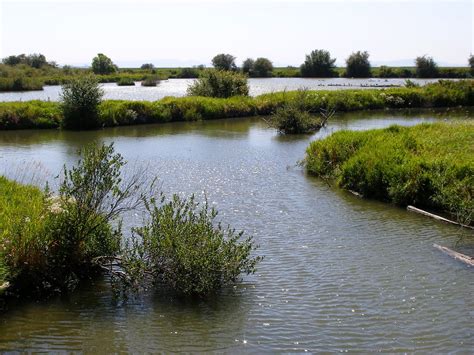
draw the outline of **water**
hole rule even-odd
[[[342,115],[332,120],[327,128],[313,136],[281,137],[256,118],[113,128],[90,132],[66,132],[57,130],[0,132],[0,173],[42,183],[42,176],[55,175],[64,163],[70,164],[77,159],[76,149],[91,141],[114,142],[117,150],[135,164],[148,166],[150,173],[160,176],[163,190],[187,195],[194,192],[201,198],[204,191],[210,202],[219,209],[221,220],[254,235],[265,257],[257,272],[235,288],[227,289],[209,301],[184,301],[158,290],[124,303],[113,302],[110,289],[104,279],[82,286],[77,292],[45,301],[11,304],[8,311],[0,314],[0,351],[113,353],[120,352],[306,352],[372,351],[444,353],[450,352],[471,353],[474,347],[473,324],[474,317],[473,270],[435,250],[432,245],[436,243],[464,251],[473,251],[472,234],[381,202],[363,200],[306,175],[295,163],[302,158],[309,142],[340,129],[364,129],[387,126],[394,123],[408,125],[441,119],[449,115],[426,112],[416,114],[362,113]],[[136,217],[127,219],[126,227],[140,222]],[[458,115],[472,117],[471,111]]]
[[[250,95],[254,96],[277,91],[294,90],[305,88],[317,90],[325,89],[330,90],[334,90],[360,88],[380,88],[388,86],[403,86],[406,79],[354,79],[340,78],[320,79],[298,78],[279,78],[253,79],[249,79]],[[189,85],[193,83],[195,79],[171,79],[162,81],[157,87],[142,87],[138,81],[135,86],[118,86],[114,83],[110,83],[102,84],[105,94],[105,99],[141,100],[154,101],[162,98],[166,96],[175,96],[177,97],[186,95],[186,90]],[[5,101],[25,101],[32,100],[57,101],[61,90],[61,86],[45,86],[43,91],[11,92],[0,92],[0,102]],[[436,82],[439,79],[410,79],[413,81],[422,85],[432,82]]]

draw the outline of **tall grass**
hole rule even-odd
[[[472,223],[474,216],[474,122],[463,122],[426,124],[410,127],[393,126],[385,129],[360,132],[348,131],[337,132],[323,140],[312,142],[306,152],[306,169],[310,174],[332,179],[341,187],[356,191],[367,197],[384,200],[401,205],[414,205],[439,210],[452,214],[461,222],[465,224]]]

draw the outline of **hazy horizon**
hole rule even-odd
[[[302,0],[298,1],[271,0],[171,1],[124,0],[80,1],[24,1],[0,0],[0,57],[25,53],[40,53],[62,65],[67,64],[79,66],[88,65],[97,53],[104,53],[121,67],[133,67],[149,62],[161,67],[192,66],[202,64],[209,65],[214,54],[229,53],[237,57],[238,64],[248,57],[267,57],[277,66],[299,66],[307,53],[314,49],[325,49],[330,51],[338,66],[343,66],[346,57],[353,51],[368,50],[373,66],[385,65],[402,66],[413,65],[414,58],[421,55],[431,55],[440,66],[466,66],[468,56],[473,52],[474,12],[472,0],[433,1],[422,0],[406,1],[363,1],[355,0],[341,1]]]

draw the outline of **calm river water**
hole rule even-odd
[[[159,176],[165,193],[196,194],[202,199],[203,192],[219,211],[221,220],[254,235],[265,258],[255,275],[244,278],[244,282],[206,301],[183,301],[159,290],[125,302],[114,302],[107,282],[102,280],[86,285],[70,295],[43,301],[8,305],[8,310],[0,315],[0,351],[27,352],[55,352],[59,351],[92,353],[145,352],[317,352],[326,351],[460,353],[472,353],[474,346],[474,295],[473,270],[435,250],[432,245],[436,243],[464,251],[474,251],[472,234],[387,204],[360,199],[306,175],[295,163],[303,158],[308,142],[340,129],[366,129],[396,124],[409,125],[446,118],[448,113],[435,114],[429,112],[408,114],[375,112],[340,115],[332,120],[327,128],[313,136],[281,137],[256,118],[113,128],[90,132],[68,132],[56,130],[0,132],[0,172],[24,181],[44,182],[45,177],[57,174],[64,163],[70,164],[77,159],[76,150],[91,141],[114,142],[117,151],[133,164],[146,165],[150,174]],[[126,221],[126,227],[139,223],[141,218],[131,216]],[[463,112],[458,117],[473,117],[472,113]]]
[[[390,86],[403,86],[406,79],[355,79],[339,78],[321,79],[299,78],[272,78],[260,79],[252,78],[248,80],[250,88],[250,95],[254,96],[266,93],[288,90],[295,90],[305,88],[316,90],[320,90],[324,89],[331,90],[362,88],[380,88]],[[114,83],[110,83],[102,84],[105,94],[105,99],[142,100],[146,100],[151,101],[160,99],[166,96],[182,96],[186,95],[186,89],[196,79],[171,79],[162,81],[157,87],[142,87],[138,81],[135,86],[118,86]],[[0,101],[13,101],[46,100],[57,101],[61,90],[61,86],[45,86],[43,91],[11,92],[0,92]],[[438,79],[410,79],[421,85],[432,82],[438,81]]]

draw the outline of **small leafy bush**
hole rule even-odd
[[[126,264],[142,270],[141,274],[152,275],[152,281],[158,284],[165,285],[180,294],[204,296],[214,292],[227,285],[238,281],[241,273],[250,274],[255,272],[255,267],[262,257],[252,257],[251,253],[257,248],[250,236],[242,241],[243,233],[214,222],[218,213],[206,203],[199,205],[194,198],[183,199],[176,195],[168,203],[163,196],[158,204],[155,200],[148,201],[146,205],[151,220],[144,226],[133,230],[140,241],[139,246],[139,262],[134,263],[129,260]]]
[[[104,93],[95,77],[91,76],[74,78],[62,86],[62,92],[60,96],[61,100],[61,106],[64,118],[63,121],[64,128],[75,129],[88,129],[95,128],[100,126],[99,115],[99,106],[102,101]]]
[[[156,75],[152,75],[154,76],[149,76],[145,77],[143,81],[141,83],[142,86],[149,87],[153,87],[157,86],[160,80],[159,79]]]
[[[199,96],[221,98],[226,98],[234,96],[248,96],[249,90],[246,76],[240,73],[236,72],[220,70],[205,70],[195,82],[188,87],[187,94],[191,96]]]
[[[122,77],[117,81],[117,85],[120,86],[135,86],[135,82],[132,78],[128,77]]]

